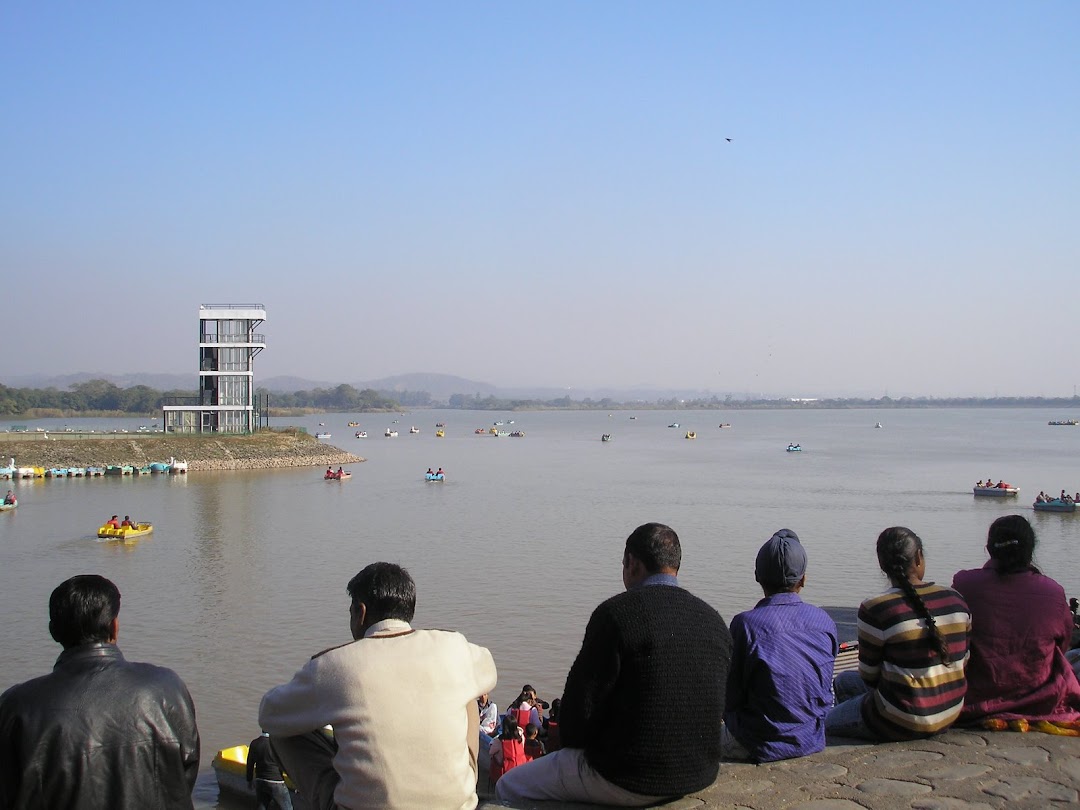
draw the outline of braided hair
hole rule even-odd
[[[879,535],[876,548],[880,568],[902,591],[907,600],[924,620],[931,633],[934,650],[944,664],[950,665],[950,658],[947,643],[935,619],[910,581],[907,575],[915,563],[916,555],[924,550],[921,539],[910,529],[898,526],[886,529]]]
[[[996,519],[989,527],[986,548],[991,558],[996,561],[999,575],[1011,574],[1030,570],[1039,573],[1032,563],[1036,541],[1034,530],[1026,518],[1020,515],[1008,515]]]

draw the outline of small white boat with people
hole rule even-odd
[[[801,444],[788,444],[788,446],[786,449],[787,452],[802,452]]]
[[[316,432],[316,439],[330,439],[333,435],[329,432]]]
[[[188,463],[186,460],[182,461],[177,461],[174,457],[170,457],[169,462],[169,470],[171,474],[186,474],[188,471]]]
[[[419,428],[415,426],[411,426],[409,430],[410,435],[411,434],[417,434],[421,433]]]
[[[367,438],[368,436],[367,432],[362,430],[360,431],[356,431],[355,436],[358,439]]]
[[[973,488],[973,496],[996,497],[1003,497],[1018,494],[1020,489],[1000,479],[996,485],[991,479],[987,479],[985,483],[980,480]]]
[[[398,437],[398,431],[392,429],[388,427],[385,431],[384,436],[390,438]]]

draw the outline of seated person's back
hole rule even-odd
[[[809,755],[825,748],[824,720],[832,704],[832,675],[838,644],[835,622],[821,608],[803,603],[798,594],[805,585],[806,553],[795,533],[783,528],[761,547],[756,559],[755,576],[765,595],[752,610],[736,615],[732,621],[733,653],[726,694],[725,722],[727,732],[738,742],[724,753],[733,758],[764,762]]]

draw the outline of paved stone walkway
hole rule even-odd
[[[1042,810],[1080,803],[1080,738],[1036,733],[961,731],[952,730],[925,741],[882,744],[831,744],[821,753],[804,758],[762,765],[722,763],[718,780],[705,790],[662,805],[667,810],[696,810],[703,807],[730,810],[938,810]],[[560,803],[534,803],[513,806],[546,810],[577,810],[587,805]],[[480,810],[503,808],[482,784]]]

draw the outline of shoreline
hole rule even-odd
[[[125,434],[93,439],[69,439],[43,436],[38,440],[5,441],[0,437],[0,466],[6,465],[9,458],[15,458],[17,466],[53,468],[122,465],[142,466],[171,458],[188,462],[188,471],[267,469],[297,467],[332,466],[362,463],[365,459],[299,431],[289,430],[267,430],[248,436],[177,436]]]

